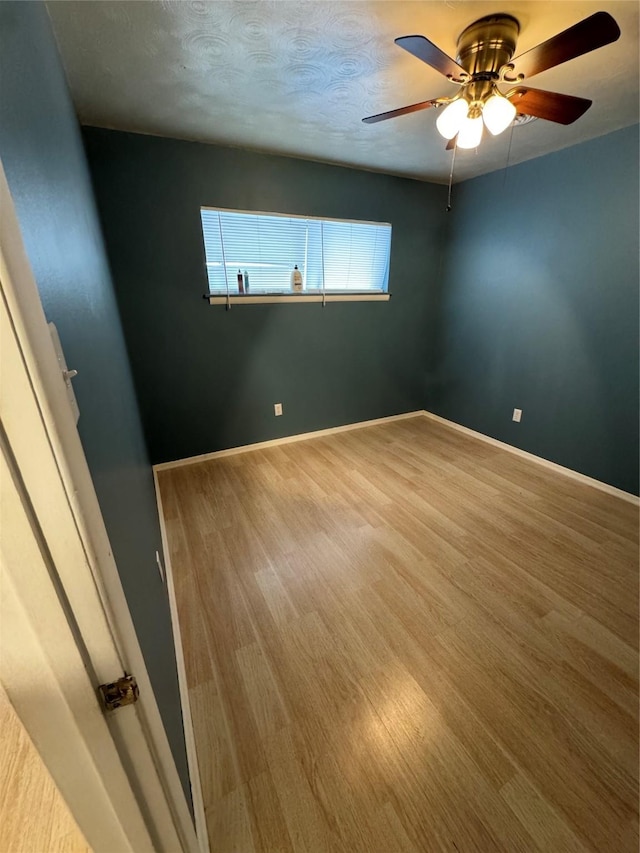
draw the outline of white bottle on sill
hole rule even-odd
[[[300,271],[296,264],[291,274],[291,290],[295,292],[302,292],[303,288],[303,282],[302,275]]]

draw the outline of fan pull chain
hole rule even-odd
[[[515,125],[512,121],[509,140],[507,159],[503,174],[503,185],[502,189],[505,190],[506,182],[507,172],[510,162],[510,157],[513,133]]]
[[[456,142],[453,148],[453,152],[448,188],[448,196],[447,201],[446,212],[450,212],[452,208],[451,202],[452,186],[453,175],[457,149],[457,137]]]

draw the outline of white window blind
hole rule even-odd
[[[238,294],[237,274],[247,272],[249,281],[248,294],[291,293],[291,274],[296,264],[302,275],[304,292],[363,292],[382,293],[387,292],[392,225],[385,223],[358,222],[202,208],[201,214],[209,288],[212,295]]]

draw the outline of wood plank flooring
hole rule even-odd
[[[213,853],[334,853],[399,853],[519,851],[637,853],[638,841],[638,510],[633,506],[426,419],[419,417],[163,471],[159,477],[172,560],[210,839]]]
[[[0,684],[0,853],[91,853],[87,844],[68,808],[2,686]]]

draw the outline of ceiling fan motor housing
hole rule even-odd
[[[471,78],[464,88],[470,102],[477,105],[476,112],[481,109],[480,105],[489,97],[498,78],[500,69],[509,62],[514,54],[520,27],[517,19],[507,14],[497,14],[484,17],[472,23],[460,35],[457,42],[457,61],[467,71]]]
[[[511,60],[515,50],[520,28],[518,20],[512,16],[505,14],[497,14],[484,17],[469,25],[460,35],[457,42],[457,62],[471,75],[490,75],[497,79],[500,68]]]

